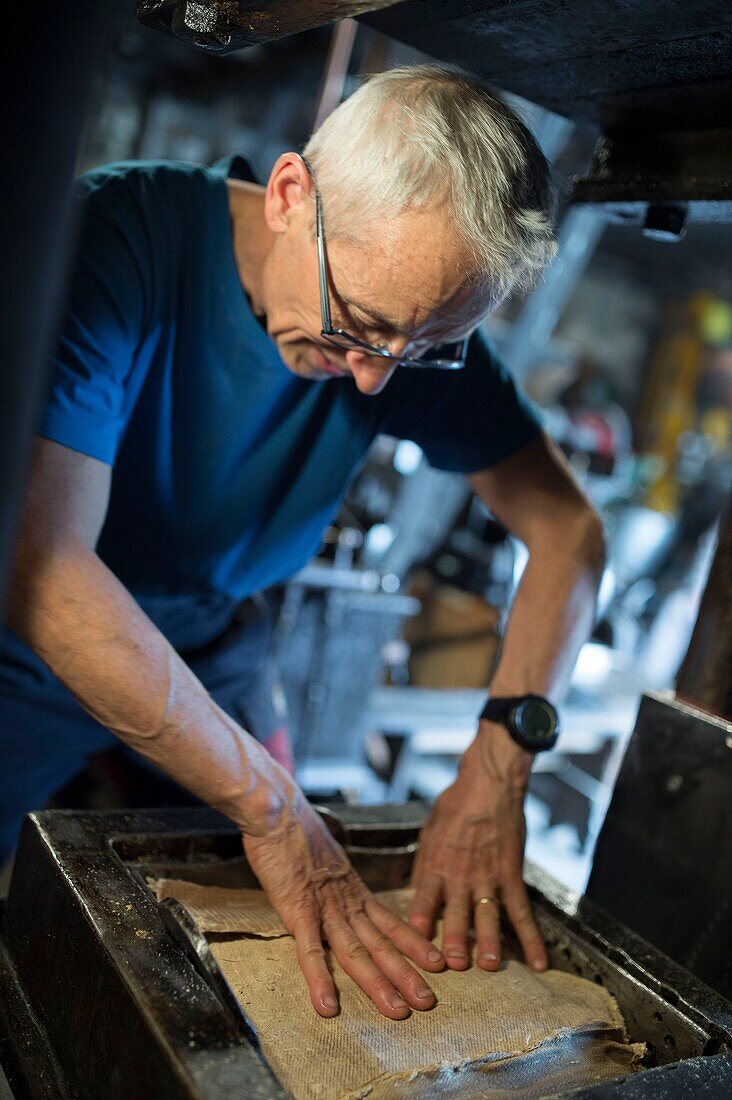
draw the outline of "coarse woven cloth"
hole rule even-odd
[[[298,1100],[425,1100],[432,1096],[526,1100],[550,1097],[638,1070],[644,1051],[644,1044],[629,1044],[620,1010],[611,995],[599,985],[556,969],[537,974],[515,958],[506,958],[499,972],[485,972],[474,966],[463,972],[422,973],[438,999],[434,1008],[395,1022],[380,1015],[367,995],[347,976],[329,949],[326,953],[342,1007],[339,1016],[327,1020],[316,1015],[296,959],[295,944],[261,890],[203,886],[176,880],[150,880],[158,899],[173,897],[184,904],[203,931],[208,932],[213,955],[258,1036],[264,1056],[284,1087]],[[403,916],[411,893],[402,889],[376,895],[383,904]]]

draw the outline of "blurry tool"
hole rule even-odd
[[[649,491],[648,504],[659,511],[675,511],[679,501],[679,489],[675,471],[678,442],[683,433],[697,427],[699,390],[705,362],[705,350],[710,337],[718,338],[723,329],[719,321],[727,315],[717,299],[707,294],[699,294],[672,313],[669,329],[657,344],[636,421],[642,450],[655,452],[664,462],[664,472]]]
[[[491,677],[499,646],[500,612],[486,603],[481,597],[452,585],[441,583],[425,570],[420,570],[415,579],[413,591],[422,605],[421,613],[407,623],[404,637],[411,648],[410,676],[412,684],[422,687],[445,688],[486,688]]]
[[[363,560],[372,567],[394,574],[403,581],[417,564],[426,560],[444,543],[471,494],[470,488],[463,476],[431,468],[419,448],[409,441],[402,441],[396,445],[393,457],[394,470],[400,475],[386,518],[389,527],[394,533],[394,538],[387,544],[383,541],[379,544],[367,539],[367,553]]]
[[[362,541],[361,533],[349,527],[339,532],[333,562],[316,561],[299,572],[287,586],[278,624],[277,657],[285,690],[299,778],[304,789],[322,792],[349,790],[366,802],[383,797],[383,789],[365,763],[364,746],[370,698],[388,668],[406,658],[406,652],[393,644],[401,638],[403,620],[419,612],[419,601],[401,592],[397,577],[353,564],[353,556]]]

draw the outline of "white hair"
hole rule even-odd
[[[487,283],[493,306],[513,288],[528,289],[556,250],[553,231],[553,197],[548,165],[536,142],[516,114],[472,77],[435,65],[396,68],[371,78],[343,103],[319,126],[302,153],[312,168],[324,203],[327,234],[359,239],[389,216],[404,210],[444,206],[467,253],[471,279]]]

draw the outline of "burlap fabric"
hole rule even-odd
[[[509,959],[496,974],[473,967],[464,972],[424,973],[438,1000],[431,1012],[414,1012],[407,1020],[395,1022],[384,1018],[329,954],[329,960],[341,1002],[340,1016],[327,1020],[315,1015],[296,958],[294,943],[261,891],[204,887],[172,880],[151,882],[158,897],[176,896],[210,937],[213,954],[259,1037],[263,1053],[281,1083],[299,1100],[424,1100],[434,1096],[522,1100],[559,1095],[574,1088],[617,1077],[637,1069],[643,1046],[628,1044],[622,1017],[614,1000],[602,987],[558,970],[536,974],[516,959]],[[405,890],[380,894],[381,901],[403,914],[410,894]]]

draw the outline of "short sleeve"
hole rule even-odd
[[[143,326],[145,299],[141,266],[144,261],[138,211],[129,187],[120,177],[95,185],[91,176],[80,181],[82,207],[76,253],[66,311],[52,361],[50,386],[37,430],[40,435],[112,465],[116,451],[141,384],[144,367],[137,357]]]
[[[435,369],[414,370],[406,368],[397,371],[384,393],[389,395],[392,403],[380,429],[385,433],[413,441],[421,447],[432,467],[448,471],[470,473],[496,465],[533,440],[541,432],[541,422],[537,410],[517,386],[479,331],[471,338],[465,367],[459,371],[443,371]]]

